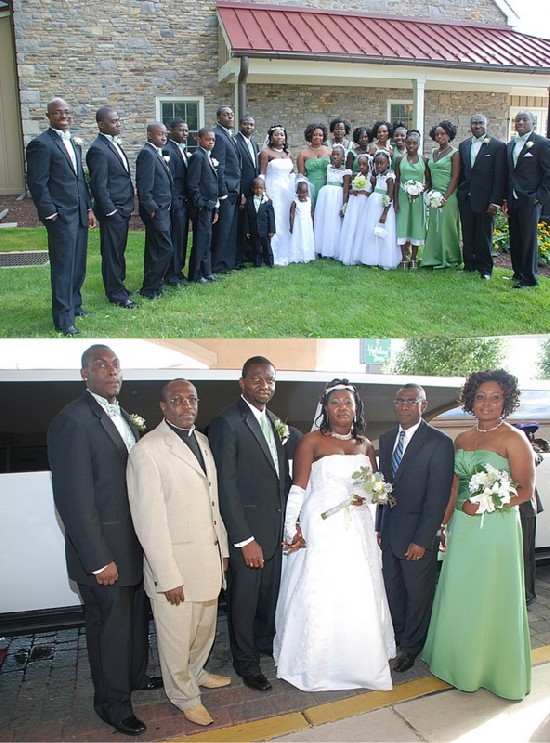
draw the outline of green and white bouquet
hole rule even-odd
[[[374,473],[370,465],[363,466],[351,475],[354,481],[352,488],[359,487],[361,492],[357,493],[354,492],[348,497],[333,507],[321,513],[321,517],[324,521],[329,517],[354,504],[361,505],[368,503],[376,505],[388,505],[392,508],[396,503],[395,498],[391,495],[392,489],[392,485],[385,482],[383,475],[379,472]]]
[[[473,474],[469,482],[470,502],[479,505],[478,510],[475,514],[490,513],[509,505],[512,497],[517,495],[516,483],[511,480],[508,472],[504,470],[499,470],[488,463]]]
[[[357,190],[365,190],[367,186],[368,181],[367,177],[359,173],[353,179],[351,183],[352,187]]]
[[[441,209],[444,205],[445,201],[444,196],[441,192],[434,190],[430,190],[426,195],[426,204],[431,208],[436,208]]]
[[[410,179],[400,185],[410,198],[415,198],[422,194],[425,188],[423,183],[419,181]]]

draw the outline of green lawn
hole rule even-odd
[[[550,332],[550,280],[541,276],[540,287],[515,292],[503,278],[512,272],[496,269],[491,282],[483,282],[477,274],[462,274],[454,270],[405,272],[380,270],[363,266],[346,267],[335,261],[321,260],[305,265],[293,264],[285,268],[247,270],[230,274],[223,282],[205,285],[191,284],[179,289],[168,289],[160,300],[152,303],[137,297],[140,309],[128,311],[109,304],[104,296],[101,277],[98,230],[90,231],[87,279],[83,288],[84,306],[94,314],[76,322],[83,335],[89,337],[347,337],[479,336],[544,333]],[[0,269],[0,290],[1,302],[0,337],[58,337],[51,320],[49,266]],[[45,229],[0,229],[0,250],[42,249],[46,247]],[[129,288],[136,289],[141,286],[143,255],[143,232],[131,233],[127,254]]]

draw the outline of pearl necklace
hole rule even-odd
[[[278,147],[274,145],[271,145],[272,149],[279,152],[281,152],[285,149],[282,147]]]
[[[479,428],[479,420],[476,425],[476,429],[480,432],[489,432],[493,431],[497,429],[504,423],[504,419],[501,419],[499,423],[495,426],[491,428],[487,429],[485,429]]]
[[[331,431],[331,436],[339,440],[345,441],[349,441],[353,438],[353,434],[351,430],[346,434],[340,434],[332,430]]]

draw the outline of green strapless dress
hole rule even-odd
[[[528,621],[525,602],[522,554],[522,531],[518,507],[470,517],[459,509],[469,496],[468,483],[477,466],[489,463],[501,470],[509,470],[508,460],[492,451],[484,450],[471,451],[457,450],[455,461],[455,472],[459,480],[457,504],[449,525],[448,544],[435,596],[429,630],[422,658],[430,667],[431,672],[463,692],[484,688],[505,699],[522,700],[531,689],[531,654]]]
[[[314,207],[321,188],[327,184],[327,167],[330,162],[330,157],[323,157],[321,158],[309,158],[305,163],[306,176],[307,178],[313,186],[312,200]]]

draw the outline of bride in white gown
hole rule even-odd
[[[269,129],[267,146],[260,152],[260,174],[264,177],[267,195],[272,199],[275,213],[276,234],[271,238],[271,245],[274,257],[274,264],[280,266],[288,265],[289,259],[291,234],[289,228],[289,221],[290,205],[295,194],[294,190],[293,161],[287,150],[287,139],[286,130],[281,126],[274,126]]]
[[[352,494],[352,474],[362,466],[370,464],[374,471],[376,467],[373,445],[364,436],[363,406],[356,389],[345,380],[335,380],[327,385],[323,398],[320,429],[305,435],[299,445],[293,462],[294,478],[284,524],[289,553],[284,558],[282,581],[277,605],[274,656],[277,667],[277,676],[306,691],[339,690],[357,688],[388,690],[393,688],[388,660],[396,655],[391,618],[382,579],[380,556],[370,509],[366,503],[348,506],[323,519],[320,514],[338,505]]]

